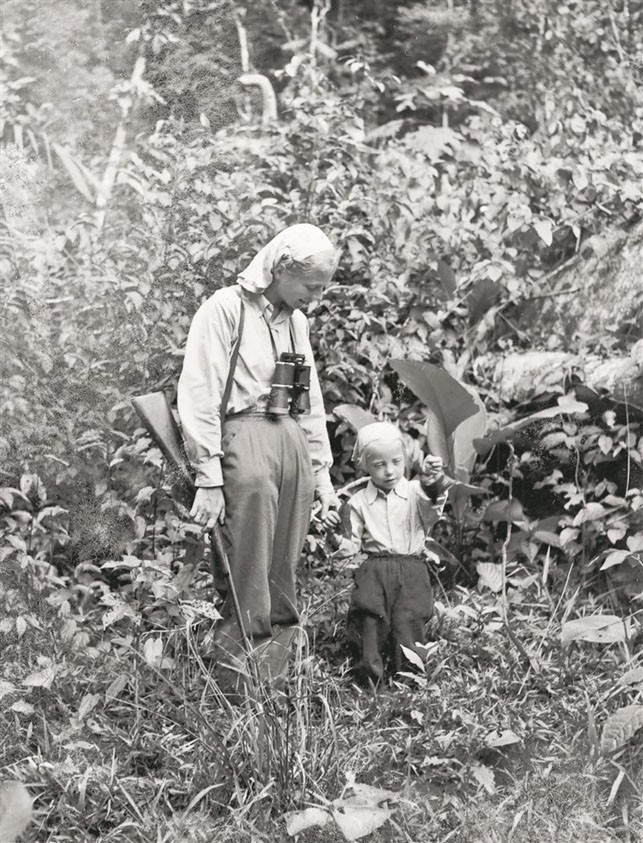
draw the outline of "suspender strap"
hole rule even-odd
[[[232,351],[227,378],[221,402],[220,414],[221,425],[225,419],[233,381],[239,354],[243,331],[245,314],[245,308],[243,299],[240,294],[240,312],[238,330],[238,335]]]

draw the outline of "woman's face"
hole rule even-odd
[[[314,266],[304,271],[279,266],[273,273],[274,280],[269,289],[272,295],[268,297],[276,303],[282,303],[293,309],[304,307],[321,295],[333,276],[335,267],[334,260],[325,258],[319,261]]]

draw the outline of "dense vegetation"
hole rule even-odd
[[[0,521],[1,732],[3,776],[24,779],[37,797],[33,841],[276,841],[288,838],[283,813],[330,805],[351,818],[351,778],[390,791],[375,840],[454,841],[631,841],[643,832],[643,388],[643,279],[643,108],[641,100],[643,4],[637,0],[482,0],[435,2],[308,0],[104,2],[100,0],[6,0],[2,58],[2,351]],[[345,402],[396,420],[424,445],[424,410],[392,371],[391,358],[408,357],[437,363],[481,395],[489,416],[488,433],[477,440],[473,480],[488,492],[451,507],[435,537],[445,548],[427,663],[375,697],[352,686],[341,639],[351,573],[333,557],[334,542],[313,524],[300,575],[306,630],[287,702],[251,696],[241,708],[229,708],[209,676],[211,580],[186,512],[174,497],[161,456],[134,417],[129,398],[160,387],[173,397],[188,325],[199,302],[234,276],[274,231],[304,219],[320,225],[343,250],[336,282],[309,314],[335,452],[337,486],[351,482],[352,431],[331,412]],[[301,833],[303,841],[343,839],[336,819]],[[381,798],[357,789],[358,801]]]

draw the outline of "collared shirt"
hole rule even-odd
[[[333,462],[326,426],[326,416],[310,343],[307,319],[301,311],[284,308],[278,310],[261,294],[252,294],[235,285],[217,291],[200,307],[193,319],[188,336],[183,367],[178,386],[178,409],[189,456],[197,472],[196,485],[202,487],[223,485],[220,406],[227,378],[232,350],[237,339],[242,296],[245,311],[243,332],[226,414],[252,409],[264,410],[268,400],[276,359],[281,353],[294,350],[305,355],[306,362],[311,368],[310,395],[311,412],[298,417],[309,443],[317,491],[333,491],[328,471]]]
[[[426,535],[438,520],[445,506],[447,495],[438,496],[435,505],[421,487],[419,480],[408,480],[404,476],[388,494],[376,487],[370,479],[367,486],[353,495],[350,500],[351,542],[353,552],[361,551],[369,555],[383,553],[414,555],[422,551]]]

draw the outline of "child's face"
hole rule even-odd
[[[396,441],[392,442],[375,443],[367,448],[365,458],[365,467],[374,485],[386,492],[392,490],[404,474],[405,462],[402,442]]]

